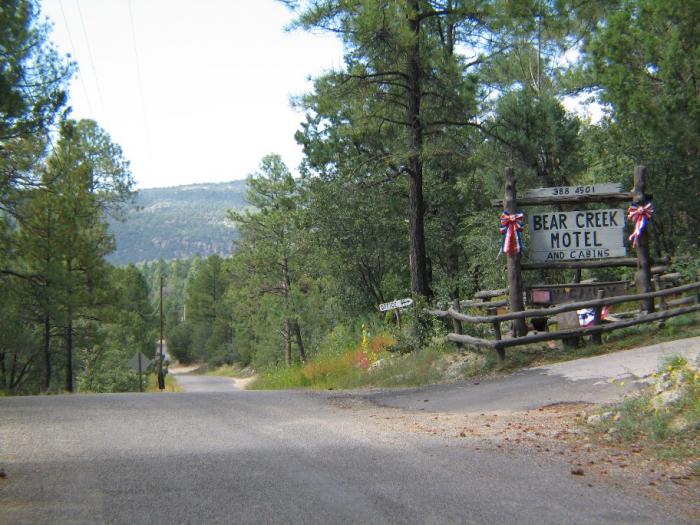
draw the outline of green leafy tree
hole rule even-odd
[[[384,154],[373,158],[373,164],[384,163],[384,171],[406,176],[408,235],[408,260],[412,292],[427,297],[431,295],[425,232],[424,175],[426,160],[436,152],[431,148],[434,138],[451,128],[471,125],[476,112],[476,85],[467,70],[481,61],[475,55],[471,64],[467,58],[452,51],[459,43],[479,50],[489,29],[486,3],[442,2],[397,0],[381,2],[312,2],[298,15],[297,26],[307,29],[324,29],[340,35],[345,46],[345,69],[328,74],[317,80],[314,93],[306,98],[305,105],[311,115],[332,115],[328,105],[343,105],[345,124],[358,130],[355,138],[361,140],[360,135],[391,136],[392,140],[383,142]]]
[[[14,231],[5,226],[10,221],[19,198],[17,192],[24,188],[37,184],[36,167],[43,156],[47,133],[66,102],[65,88],[74,70],[73,66],[60,56],[48,39],[50,27],[40,19],[38,2],[31,0],[9,0],[3,2],[0,11],[0,101],[0,235],[0,248],[8,249],[8,236]],[[0,255],[0,272],[6,275],[13,273]]]
[[[138,378],[128,365],[129,360],[138,352],[150,358],[154,356],[154,343],[156,339],[156,319],[149,298],[149,291],[145,278],[135,266],[129,265],[122,268],[113,268],[109,273],[109,305],[104,309],[99,330],[89,346],[84,346],[79,353],[80,370],[77,381],[82,391],[105,392],[138,391]]]
[[[35,310],[43,327],[44,389],[50,388],[52,375],[51,339],[60,331],[64,349],[65,389],[73,391],[75,320],[87,321],[96,320],[108,286],[107,267],[104,257],[114,249],[113,240],[107,229],[105,213],[117,211],[130,197],[131,175],[118,147],[112,144],[107,134],[91,121],[67,121],[62,126],[61,135],[53,154],[49,158],[41,179],[41,186],[26,193],[17,215],[19,235],[17,245],[21,259],[17,261],[32,279]],[[82,327],[89,329],[90,323],[83,323]]]
[[[597,134],[594,170],[608,171],[622,159],[626,159],[624,183],[630,183],[633,164],[647,164],[652,178],[651,185],[657,209],[652,230],[658,251],[673,252],[687,244],[697,245],[700,216],[698,193],[689,189],[696,188],[700,170],[700,99],[696,80],[700,75],[700,37],[697,28],[700,23],[700,4],[676,0],[621,1],[619,8],[612,12],[589,41],[586,58],[600,92],[600,99],[610,107],[610,118],[604,124],[606,132]]]
[[[295,341],[300,358],[303,362],[306,357],[304,340],[300,320],[301,305],[298,293],[303,274],[304,237],[300,222],[300,194],[298,184],[278,155],[268,155],[262,159],[259,171],[248,177],[248,202],[253,208],[242,213],[230,211],[229,218],[236,222],[240,230],[241,238],[237,243],[240,260],[250,279],[254,279],[257,293],[274,297],[268,307],[275,310],[271,315],[283,317],[281,331],[283,336],[285,361],[289,365],[292,360],[292,337]]]
[[[193,355],[212,364],[220,364],[233,361],[233,340],[231,312],[228,304],[225,300],[225,294],[229,285],[227,273],[222,259],[217,254],[204,259],[194,278],[187,283],[187,294],[186,303],[187,319],[186,324],[191,332],[190,346]],[[176,347],[179,342],[176,331]]]

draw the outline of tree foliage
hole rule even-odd
[[[295,136],[305,155],[296,177],[278,155],[267,155],[246,182],[248,203],[231,200],[228,222],[236,227],[234,255],[155,261],[137,267],[113,268],[104,259],[115,247],[105,219],[121,217],[132,196],[128,162],[106,132],[92,121],[73,122],[61,113],[72,66],[52,48],[33,1],[12,0],[0,10],[2,63],[0,70],[0,331],[0,385],[8,392],[71,390],[119,391],[137,389],[139,380],[126,364],[137,350],[151,357],[158,333],[155,313],[162,307],[170,355],[184,362],[237,363],[259,367],[288,366],[326,352],[336,355],[359,341],[362,325],[394,331],[398,349],[414,349],[444,329],[415,314],[393,329],[394,318],[376,313],[380,303],[411,296],[422,304],[454,302],[480,289],[505,287],[505,260],[499,257],[498,213],[489,201],[502,196],[504,168],[515,167],[520,188],[618,181],[629,188],[635,163],[648,165],[656,208],[650,228],[658,255],[696,253],[699,241],[700,107],[697,87],[700,13],[697,3],[674,0],[627,0],[576,2],[565,0],[317,0],[283,2],[295,10],[293,29],[334,33],[344,44],[344,65],[313,78],[311,90],[292,101],[305,116]],[[602,105],[606,116],[595,124],[570,109],[584,96]],[[530,272],[525,280],[567,282],[571,274]],[[609,279],[630,277],[609,269],[585,276]],[[56,135],[47,133],[58,122]]]

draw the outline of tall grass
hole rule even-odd
[[[299,388],[322,389],[343,389],[373,386],[380,387],[403,386],[418,386],[439,380],[442,374],[441,365],[444,355],[441,351],[429,348],[405,355],[394,355],[386,350],[396,342],[391,335],[384,333],[369,338],[366,345],[361,344],[338,354],[320,354],[306,363],[292,366],[280,366],[263,371],[249,388],[256,389],[280,389]]]
[[[182,390],[175,377],[166,374],[165,379],[165,385],[164,392],[181,392]],[[160,392],[157,381],[157,374],[147,374],[146,377],[145,392]]]

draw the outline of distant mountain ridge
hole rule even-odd
[[[232,254],[233,242],[238,235],[235,225],[226,219],[226,212],[230,209],[240,210],[246,207],[246,180],[221,183],[208,183],[139,190],[135,202],[136,206],[127,213],[125,222],[110,221],[110,231],[115,235],[116,251],[107,258],[110,262],[117,265],[150,261],[162,258],[166,260],[189,257],[197,254],[204,256],[215,254],[224,256]]]

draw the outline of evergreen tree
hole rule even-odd
[[[278,155],[268,155],[262,159],[259,171],[248,177],[248,201],[253,208],[242,213],[229,212],[230,218],[238,224],[242,236],[236,245],[240,253],[240,259],[247,270],[248,278],[254,279],[259,294],[270,294],[281,299],[277,304],[277,312],[282,318],[281,332],[283,336],[285,363],[290,364],[292,360],[292,338],[294,338],[301,362],[306,359],[305,347],[300,320],[301,307],[297,293],[303,266],[304,240],[300,220],[300,196],[298,184]]]

